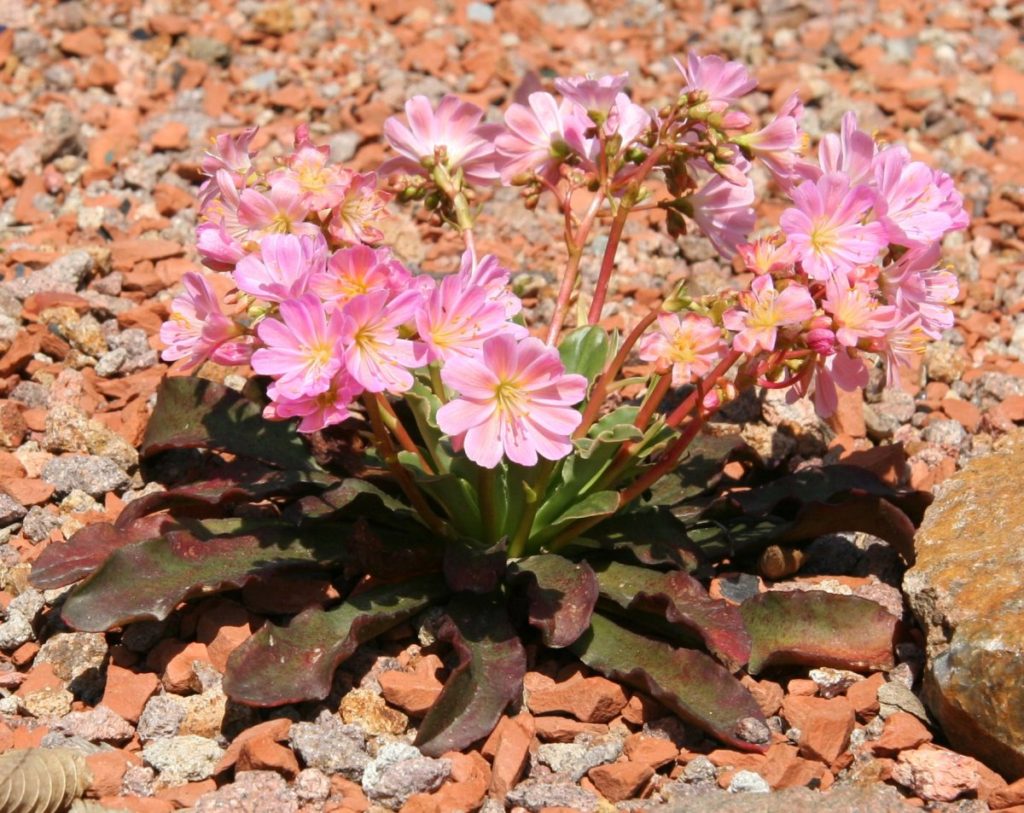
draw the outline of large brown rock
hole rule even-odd
[[[972,754],[1013,780],[1024,775],[1024,537],[1024,431],[1005,437],[989,455],[972,460],[964,470],[942,484],[917,536],[917,564],[905,575],[904,588],[913,612],[927,632],[928,662],[924,678],[925,700],[958,750]]]

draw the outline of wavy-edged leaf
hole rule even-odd
[[[701,583],[685,572],[675,571],[663,573],[647,568],[634,567],[615,562],[595,564],[601,595],[630,612],[636,623],[643,626],[642,615],[633,616],[632,613],[656,615],[697,635],[708,649],[734,672],[743,666],[750,656],[751,640],[738,609],[724,601],[712,599]]]
[[[338,480],[334,476],[318,471],[284,471],[268,467],[250,460],[236,460],[220,469],[209,479],[142,496],[127,504],[115,522],[117,528],[122,529],[144,515],[167,509],[222,505],[261,500],[273,496],[292,494],[305,490],[326,487]]]
[[[140,452],[143,459],[170,449],[207,448],[256,459],[281,468],[308,471],[319,468],[292,422],[266,421],[260,406],[242,395],[218,383],[194,377],[171,377],[163,380],[158,388],[156,406],[148,424]]]
[[[507,538],[502,538],[488,549],[463,538],[446,541],[443,559],[443,570],[446,581],[451,589],[458,592],[463,591],[481,594],[491,593],[497,589],[504,579],[507,565]]]
[[[590,668],[649,694],[680,717],[739,750],[763,752],[765,747],[745,741],[736,734],[741,721],[749,717],[764,722],[763,713],[753,697],[728,670],[706,654],[695,650],[672,647],[668,644],[628,630],[595,612],[590,629],[569,648]]]
[[[264,524],[252,523],[249,533],[203,539],[188,531],[172,531],[161,538],[144,540],[115,550],[92,577],[73,590],[63,604],[62,617],[73,629],[97,632],[138,620],[163,620],[182,601],[193,596],[243,586],[250,578],[287,566],[321,566],[351,555],[336,528],[297,529],[284,523]]]
[[[769,666],[791,664],[822,666],[863,671],[892,668],[894,637],[898,619],[875,602],[856,596],[831,594],[820,590],[764,592],[744,602],[740,608],[753,643],[748,669],[753,675]]]
[[[576,520],[586,518],[611,516],[619,508],[619,494],[614,491],[599,491],[591,493],[571,504],[563,513],[552,519],[545,518],[541,520],[541,511],[538,512],[538,519],[534,520],[531,544],[542,545],[553,538],[563,529]]]
[[[111,523],[99,522],[88,525],[76,531],[66,543],[49,543],[33,564],[30,581],[37,589],[46,590],[65,586],[88,576],[101,566],[111,553],[127,545],[157,537],[179,526],[172,517],[164,515],[144,517],[119,530]]]
[[[540,630],[543,645],[552,648],[564,648],[576,641],[589,626],[598,595],[598,583],[593,570],[586,562],[575,563],[556,554],[542,554],[521,559],[509,566],[512,581],[526,583],[527,612],[530,625]]]
[[[560,340],[558,350],[566,372],[583,375],[591,384],[606,366],[613,349],[613,343],[605,330],[597,326],[581,326],[567,333]]]
[[[409,525],[409,520],[422,527],[415,512],[406,505],[366,480],[355,478],[346,478],[321,493],[298,500],[284,512],[286,518],[298,525],[307,524],[311,521],[332,518],[362,517],[372,519],[390,527],[397,523],[404,527]]]
[[[444,596],[448,590],[439,576],[432,576],[411,581],[374,587],[348,598],[341,604],[329,610],[310,608],[297,615],[285,626],[265,625],[230,655],[224,680],[224,691],[232,700],[254,706],[267,707],[308,700],[322,699],[330,693],[334,673],[340,664],[354,653],[359,645],[380,635]]]
[[[92,779],[83,755],[78,751],[67,748],[33,748],[12,750],[0,755],[0,809],[6,813],[63,813],[84,793]]]
[[[451,645],[459,659],[439,697],[420,725],[415,743],[425,755],[436,757],[450,750],[461,750],[491,733],[508,703],[521,696],[526,667],[525,650],[509,621],[504,601],[499,595],[481,596],[459,594],[447,606],[445,619],[437,636]]]

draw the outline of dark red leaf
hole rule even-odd
[[[748,670],[754,675],[770,665],[798,664],[866,671],[892,668],[895,629],[898,619],[875,602],[855,596],[831,594],[818,590],[772,591],[755,596],[742,604],[740,609],[753,642]]]
[[[681,648],[632,632],[595,613],[590,629],[571,648],[587,666],[613,679],[619,680],[650,695],[684,720],[711,734],[730,746],[739,750],[763,752],[765,747],[747,742],[737,735],[742,721],[750,717],[764,724],[763,713],[754,698],[727,669],[702,652]]]
[[[598,583],[593,571],[586,562],[575,563],[556,554],[542,554],[519,560],[509,567],[513,580],[526,583],[529,623],[540,630],[543,643],[550,648],[564,648],[573,643],[589,626],[592,613],[598,597]]]
[[[491,732],[508,704],[521,696],[526,667],[525,650],[509,621],[504,601],[498,595],[484,596],[460,594],[447,607],[445,621],[439,631],[439,638],[451,644],[459,659],[441,694],[420,725],[415,743],[425,755],[437,757],[450,750],[462,750]]]
[[[269,707],[307,700],[322,699],[330,693],[334,673],[340,664],[354,653],[359,645],[387,631],[443,596],[447,592],[443,580],[436,576],[408,582],[371,588],[329,610],[310,608],[294,617],[286,626],[266,625],[234,651],[229,659],[224,680],[224,691],[232,700],[254,706]]]

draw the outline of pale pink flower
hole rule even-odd
[[[643,337],[637,347],[640,359],[672,369],[672,386],[681,387],[706,374],[720,361],[725,349],[720,329],[709,318],[693,314],[687,314],[681,318],[677,313],[663,313],[658,316],[658,330]]]
[[[253,168],[251,159],[256,153],[248,151],[250,144],[258,131],[258,126],[245,129],[238,136],[223,132],[215,137],[212,149],[206,153],[201,161],[201,171],[211,178],[204,183],[199,192],[200,201],[204,203],[211,197],[217,194],[217,188],[212,178],[220,172],[224,172],[236,188],[244,188]]]
[[[481,353],[470,357],[454,356],[442,368],[442,381],[460,395],[440,408],[437,413],[438,426],[464,449],[470,459],[484,468],[495,468],[504,454],[513,462],[528,467],[536,464],[539,457],[552,461],[561,459],[573,451],[571,436],[582,420],[581,413],[572,407],[585,397],[588,384],[584,376],[566,373],[557,351],[532,336],[517,342],[512,335],[501,334],[484,341]]]
[[[814,365],[813,402],[816,411],[819,416],[826,418],[834,414],[838,407],[838,388],[848,392],[867,385],[869,380],[869,370],[863,359],[858,356],[851,355],[844,349],[827,357],[818,359]],[[793,388],[792,395],[800,394],[799,388]],[[787,393],[787,400],[796,400]]]
[[[737,250],[747,269],[757,275],[780,272],[793,266],[798,258],[792,245],[784,241],[779,233],[768,237],[759,238],[750,243],[744,243],[737,246]]]
[[[732,345],[737,351],[752,354],[759,350],[770,351],[775,348],[779,327],[799,326],[813,317],[815,309],[814,301],[806,287],[798,284],[790,284],[780,292],[775,289],[771,275],[763,275],[755,278],[749,291],[741,293],[739,299],[740,307],[726,312],[723,316],[724,326],[737,334],[733,339]]]
[[[743,147],[751,155],[761,160],[784,189],[788,189],[799,176],[798,167],[806,140],[805,134],[801,131],[799,121],[802,116],[803,106],[795,92],[783,106],[774,120],[760,130],[736,138],[736,143]]]
[[[222,311],[220,302],[207,280],[198,273],[186,272],[181,279],[186,292],[172,300],[169,319],[161,325],[160,339],[166,346],[162,353],[163,360],[172,361],[188,357],[186,369],[195,367],[208,359],[230,366],[244,363],[251,351],[244,339],[244,330]]]
[[[944,331],[953,327],[954,317],[952,307],[959,293],[959,285],[956,275],[945,269],[937,267],[941,254],[940,244],[935,243],[928,246],[908,250],[896,263],[883,269],[880,279],[881,288],[891,302],[895,303],[902,315],[917,315],[920,320],[920,328],[929,337],[938,339]]]
[[[301,419],[298,425],[298,431],[306,433],[317,431],[329,426],[340,423],[350,417],[351,413],[348,408],[354,399],[363,389],[341,368],[333,377],[324,391],[313,394],[291,394],[282,391],[277,382],[273,382],[268,386],[267,393],[271,401],[264,409],[263,416],[274,421],[296,417]]]
[[[373,249],[363,244],[336,251],[327,262],[326,267],[310,279],[309,288],[323,300],[342,305],[357,296],[376,291],[399,293],[408,286],[412,274],[386,249]]]
[[[317,211],[334,207],[340,200],[341,169],[330,163],[330,148],[326,146],[318,147],[309,139],[308,125],[302,124],[295,130],[295,149],[285,160],[285,166],[269,174],[268,180],[272,186],[286,180],[294,184],[301,193],[303,205],[309,210]]]
[[[209,221],[199,224],[196,228],[197,250],[202,257],[204,264],[216,271],[230,271],[241,260],[248,255],[245,248],[238,240],[233,237],[226,227],[223,221]]]
[[[826,282],[826,295],[822,303],[823,309],[833,317],[833,328],[838,343],[847,347],[856,347],[862,339],[878,339],[894,326],[898,316],[896,307],[878,304],[867,285],[859,284],[851,286],[846,280],[833,277]]]
[[[239,194],[238,217],[239,223],[248,230],[248,239],[257,239],[267,234],[307,234],[312,235],[320,233],[319,225],[305,221],[311,210],[304,201],[305,196],[296,183],[290,179],[285,178],[280,180],[265,192],[254,189],[245,189]]]
[[[952,178],[946,172],[935,170],[934,175],[934,180],[943,198],[941,208],[950,218],[951,222],[950,231],[966,229],[970,221],[969,216],[963,204],[962,196],[955,186]]]
[[[727,62],[718,55],[699,56],[691,51],[687,56],[687,62],[685,66],[677,59],[673,60],[687,82],[682,93],[699,91],[707,94],[707,102],[713,111],[722,112],[756,87],[757,83],[749,74],[746,68],[742,63],[735,61]]]
[[[280,303],[280,319],[265,318],[257,325],[257,335],[265,346],[253,353],[252,366],[256,373],[276,377],[277,392],[293,397],[318,394],[327,390],[343,364],[341,347],[343,316],[335,309],[327,318],[323,303],[313,294],[308,293],[297,299]]]
[[[688,196],[691,216],[701,230],[711,241],[720,254],[729,259],[736,253],[736,247],[745,240],[755,223],[753,184],[748,178],[743,186],[734,184],[719,176],[714,176],[696,192]]]
[[[927,336],[922,327],[919,315],[911,313],[903,316],[895,326],[889,330],[875,349],[885,360],[887,386],[898,387],[901,382],[900,374],[902,369],[911,368],[916,360],[924,354],[927,341]]]
[[[524,180],[534,173],[553,184],[559,180],[559,167],[570,154],[570,148],[565,139],[565,120],[572,114],[573,104],[566,99],[559,103],[550,93],[538,92],[530,94],[527,105],[511,104],[504,114],[506,129],[495,138],[495,148],[499,157],[497,163],[503,183],[511,185]]]
[[[878,222],[864,223],[864,218],[875,202],[875,193],[867,187],[850,185],[849,179],[843,174],[829,173],[814,181],[806,181],[791,192],[795,207],[787,208],[780,217],[780,225],[799,256],[804,272],[813,279],[823,280],[835,273],[849,271],[858,265],[871,263],[887,245],[886,228]]]
[[[426,299],[423,306],[415,315],[419,337],[429,348],[429,359],[447,361],[454,355],[469,355],[478,350],[486,338],[506,332],[516,335],[527,335],[526,329],[508,322],[504,305],[490,297],[486,288],[480,285],[466,284],[460,274],[444,277]]]
[[[269,234],[261,240],[259,254],[250,254],[239,261],[232,274],[238,289],[260,299],[277,302],[300,297],[307,289],[313,276],[323,272],[327,261],[327,245],[321,233],[314,236],[304,235],[300,237],[290,234]]]
[[[482,185],[492,184],[500,178],[495,167],[494,140],[502,130],[500,125],[480,124],[484,112],[478,107],[449,94],[443,97],[435,112],[426,96],[418,95],[408,100],[405,105],[408,126],[395,116],[385,120],[384,131],[387,142],[402,156],[388,161],[380,168],[384,175],[397,171],[414,175],[429,176],[428,167],[438,162],[450,171],[461,169],[467,182]]]
[[[848,177],[851,185],[871,182],[873,161],[877,148],[874,139],[867,133],[858,129],[856,114],[848,111],[841,120],[841,130],[839,134],[831,133],[824,135],[819,145],[819,161],[822,174],[841,173]]]
[[[360,243],[380,243],[385,237],[377,224],[388,216],[386,207],[392,196],[389,192],[379,189],[377,176],[374,172],[361,173],[345,170],[332,190],[337,194],[338,201],[332,209],[328,223],[328,231],[332,238],[341,243],[355,244]]]
[[[608,118],[604,125],[604,130],[607,137],[618,136],[621,140],[620,152],[627,150],[649,130],[652,121],[650,113],[640,105],[636,104],[625,93],[619,93],[616,98]]]
[[[458,272],[463,288],[478,286],[484,288],[487,293],[487,299],[500,304],[504,310],[506,318],[512,318],[522,310],[522,302],[509,287],[510,271],[502,266],[496,257],[490,254],[476,259],[473,252],[467,250],[462,255]]]
[[[607,75],[596,78],[590,75],[556,79],[554,84],[557,90],[567,99],[578,105],[589,115],[597,116],[601,121],[608,115],[614,102],[628,81],[628,72],[614,75]]]
[[[891,147],[879,153],[874,160],[874,174],[878,196],[876,208],[880,221],[887,230],[889,243],[910,247],[938,241],[953,225],[951,217],[941,208],[945,198],[934,181],[934,173],[926,164],[911,160],[908,152],[902,147]]]
[[[341,310],[344,314],[343,339],[345,365],[353,379],[369,392],[389,391],[393,394],[401,394],[413,386],[414,378],[410,371],[427,363],[426,347],[420,342],[400,338],[400,328],[412,322],[417,311],[422,308],[422,296],[419,291],[410,290],[391,298],[390,291],[378,290],[355,297],[347,302]]]

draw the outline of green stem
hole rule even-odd
[[[484,537],[484,541],[489,547],[497,540],[499,524],[497,512],[496,491],[496,481],[497,469],[478,466],[478,492]]]
[[[554,461],[542,460],[537,468],[537,476],[532,487],[534,494],[532,501],[528,502],[515,532],[510,542],[507,554],[509,559],[515,559],[521,557],[525,551],[531,530],[556,465]]]
[[[447,403],[447,395],[445,387],[441,378],[441,370],[438,362],[431,362],[428,367],[432,389],[435,395],[440,401],[443,404]]]
[[[420,449],[416,445],[395,412],[392,406],[382,394],[378,392],[376,399],[381,409],[381,417],[385,425],[395,436],[404,450],[414,454],[418,457],[426,474],[433,475],[434,471]]]

